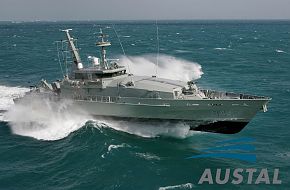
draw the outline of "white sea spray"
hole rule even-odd
[[[167,79],[184,81],[186,82],[190,80],[195,80],[201,78],[202,74],[203,74],[201,65],[197,63],[177,58],[172,56],[166,55],[159,55],[158,61],[157,76],[161,78],[165,78]],[[155,75],[156,67],[157,60],[156,55],[150,54],[151,55],[135,56],[129,56],[127,57],[123,56],[120,61],[120,65],[129,66],[131,71],[134,75],[149,76]]]

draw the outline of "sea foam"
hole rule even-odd
[[[29,91],[29,88],[19,87],[15,87],[1,86],[0,84],[0,110],[7,110],[10,106],[14,104],[13,99],[19,97],[24,96],[22,95],[26,94],[24,93]]]
[[[3,115],[5,111],[6,111],[13,105],[14,105],[13,99],[15,98],[24,96],[25,92],[29,91],[29,88],[19,87],[15,87],[1,86],[0,84],[0,120],[5,120]]]

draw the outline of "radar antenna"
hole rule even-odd
[[[102,31],[102,29],[100,29],[100,34],[99,38],[101,38],[101,41],[97,42],[96,45],[100,47],[101,47],[101,65],[104,69],[108,69],[109,68],[108,65],[106,58],[106,52],[105,47],[110,46],[111,44],[110,42],[106,41],[105,42],[105,37],[108,37],[108,35],[104,34]]]

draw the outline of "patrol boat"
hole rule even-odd
[[[76,45],[76,40],[70,36],[71,29],[63,30],[66,35],[66,40],[60,41],[62,47],[64,47],[63,43],[67,44],[67,51],[61,50],[61,54],[71,54],[72,61],[71,71],[66,71],[63,79],[49,84],[44,80],[33,90],[29,93],[40,93],[51,92],[59,99],[67,99],[72,100],[73,104],[94,116],[99,117],[105,117],[123,120],[129,120],[145,122],[161,122],[165,121],[176,122],[182,122],[189,125],[191,130],[229,134],[233,134],[241,131],[256,114],[260,110],[266,112],[268,103],[270,98],[261,96],[249,95],[239,93],[223,92],[206,89],[201,89],[197,86],[195,81],[184,82],[166,79],[155,76],[136,76],[131,73],[127,73],[126,68],[118,64],[118,60],[107,58],[106,48],[112,44],[106,40],[107,36],[101,30],[100,35],[100,41],[95,44],[101,49],[100,58],[89,56],[92,63],[89,67],[84,68],[79,54],[79,50]],[[65,60],[66,65],[70,64]]]

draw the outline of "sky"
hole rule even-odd
[[[43,20],[130,20],[150,20],[195,19],[290,19],[290,0],[101,0],[103,1],[97,0],[0,0],[0,20],[5,21],[9,20],[18,21]]]

